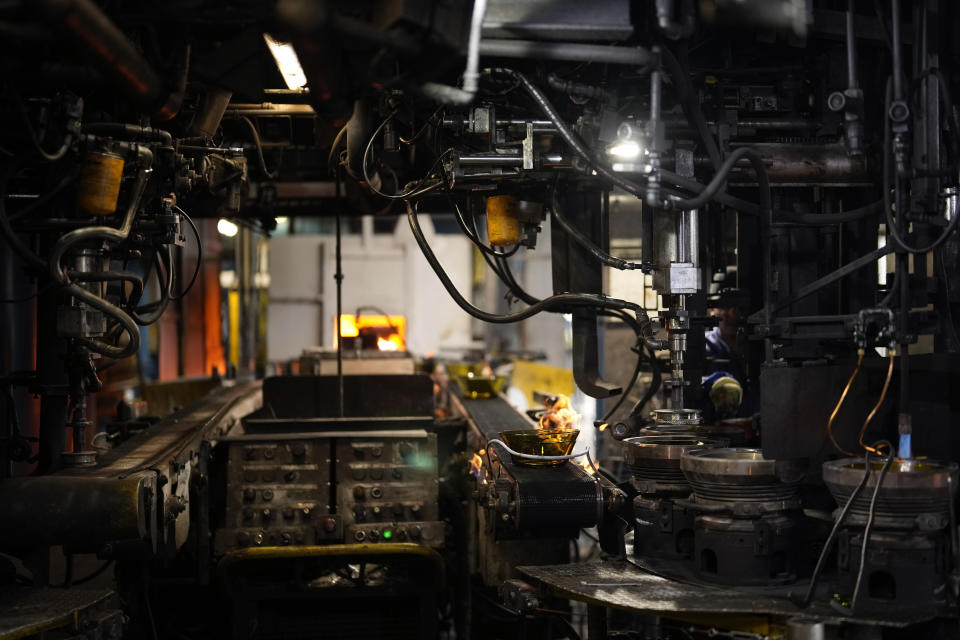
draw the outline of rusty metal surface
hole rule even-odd
[[[100,588],[73,588],[68,590],[51,588],[24,588],[0,588],[0,640],[10,640],[35,636],[52,629],[74,629],[75,623],[82,618],[83,611],[105,604],[115,595],[112,590]]]
[[[659,576],[642,570],[625,560],[605,560],[600,562],[538,566],[521,566],[517,568],[521,574],[539,581],[556,595],[590,604],[647,614],[666,616],[673,614],[753,614],[788,618],[799,615],[812,616],[829,624],[852,623],[867,625],[901,628],[924,621],[929,618],[907,616],[893,608],[882,615],[872,615],[869,619],[840,616],[822,600],[805,609],[799,608],[786,598],[760,594],[756,590],[746,591],[684,583]]]

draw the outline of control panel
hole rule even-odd
[[[331,442],[326,439],[270,440],[244,439],[228,442],[227,486],[225,526],[216,532],[215,547],[218,553],[244,547],[259,546],[310,545],[328,541],[339,541],[342,537],[341,520],[331,511]]]
[[[410,541],[435,546],[443,544],[444,531],[438,512],[437,437],[421,430],[399,431],[340,440],[336,441],[336,467],[337,499],[347,541],[372,543]]]
[[[215,551],[219,554],[250,547],[310,545],[340,543],[412,542],[432,546],[444,544],[444,523],[439,519],[437,453],[436,436],[420,428],[376,431],[333,431],[305,434],[288,433],[243,435],[223,440],[220,445],[228,447],[224,525],[215,532]]]

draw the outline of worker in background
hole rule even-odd
[[[759,397],[747,378],[745,363],[737,342],[743,322],[743,317],[735,292],[724,292],[710,313],[718,319],[718,325],[705,333],[705,352],[709,374],[703,379],[704,390],[709,394],[710,402],[704,408],[704,420],[708,423],[735,417],[751,417],[759,408]]]

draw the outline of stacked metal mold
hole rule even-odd
[[[857,612],[895,608],[921,613],[934,613],[946,603],[950,592],[948,587],[951,567],[956,568],[957,543],[950,536],[956,529],[953,507],[958,477],[958,463],[921,460],[892,461],[885,472],[883,460],[870,460],[871,471],[864,485],[852,503],[838,533],[836,593],[851,600],[850,605]],[[824,463],[823,478],[839,507],[834,517],[840,516],[851,495],[863,481],[866,468],[863,458],[848,458]],[[861,584],[854,601],[858,577]],[[865,534],[867,538],[865,554],[863,550]]]
[[[702,423],[701,411],[697,409],[657,409],[652,412],[653,422],[654,423],[640,430],[640,436],[690,434],[702,435],[700,431]]]
[[[798,569],[795,549],[799,544],[803,517],[797,491],[806,467],[803,461],[778,461],[764,459],[760,450],[741,448],[717,448],[686,452],[681,459],[681,468],[694,493],[688,505],[694,512],[694,569],[698,577],[707,581],[744,586],[782,584],[793,581],[797,577]]]
[[[639,436],[688,434],[715,440],[725,440],[732,446],[743,446],[747,441],[747,430],[742,423],[744,419],[739,419],[735,421],[725,421],[718,424],[704,424],[700,409],[659,409],[652,412],[653,422],[639,431]],[[754,429],[751,423],[750,430]]]
[[[682,454],[699,449],[710,449],[723,446],[723,442],[691,434],[679,433],[668,435],[653,435],[628,438],[623,443],[624,458],[631,472],[633,485],[639,494],[634,500],[635,531],[634,536],[634,553],[638,556],[669,558],[691,558],[693,553],[693,527],[694,513],[689,507],[677,502],[688,497],[691,489],[679,466]]]

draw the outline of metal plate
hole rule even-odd
[[[0,618],[0,640],[4,640],[38,635],[45,631],[60,628],[75,629],[76,616],[86,610],[106,602],[115,595],[112,590],[100,588],[73,588],[68,590],[49,588],[27,588],[6,588],[0,591],[0,611],[4,612]]]
[[[646,572],[623,560],[609,560],[590,563],[516,567],[521,574],[541,582],[557,595],[591,604],[621,609],[638,613],[668,616],[672,614],[747,614],[786,617],[801,615],[815,617],[829,624],[837,624],[854,622],[865,625],[902,628],[930,619],[923,617],[911,617],[893,609],[881,615],[875,615],[868,619],[841,617],[822,600],[816,601],[807,609],[800,609],[788,599],[732,589],[682,583]]]

